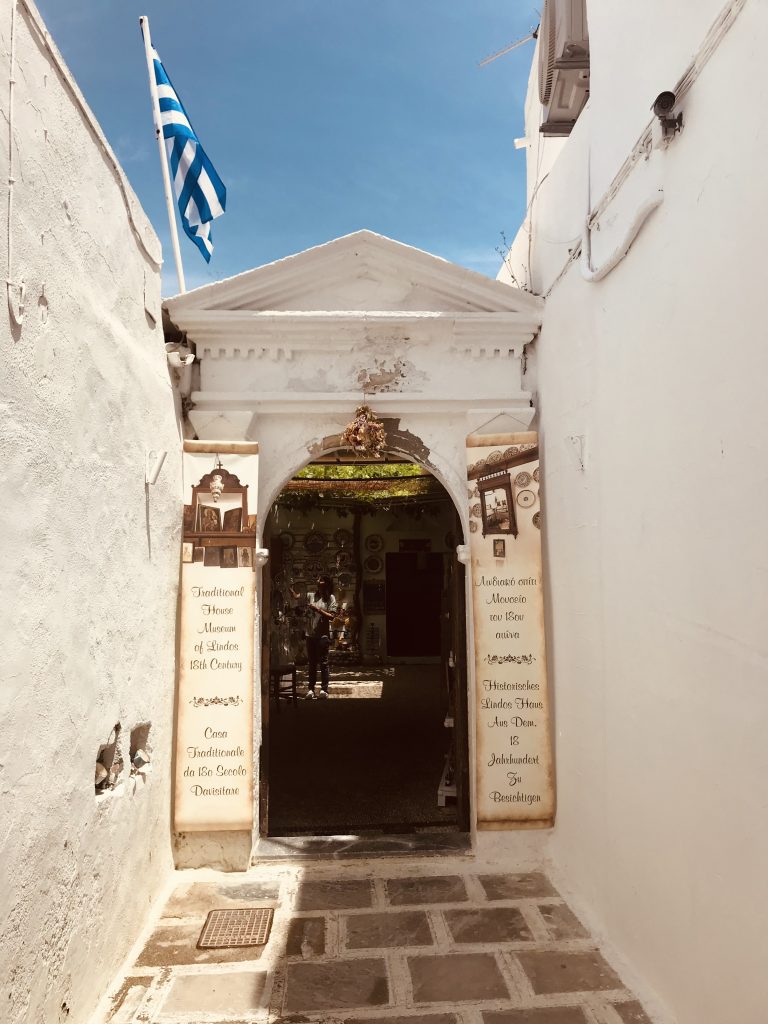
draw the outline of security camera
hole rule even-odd
[[[653,113],[659,118],[663,118],[668,116],[674,108],[676,101],[676,96],[674,92],[670,91],[663,91],[657,97],[652,106]]]
[[[678,132],[682,130],[683,116],[681,112],[675,117],[670,116],[676,105],[677,98],[674,92],[668,90],[660,93],[655,100],[651,109],[660,122],[663,139],[668,140]]]

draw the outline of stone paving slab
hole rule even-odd
[[[380,959],[356,959],[358,960],[317,963],[292,963],[287,966],[287,985],[284,1006],[285,1010],[306,1010],[313,1011],[383,1005],[389,1003],[389,985],[385,961]]]
[[[486,953],[462,954],[408,957],[407,961],[410,972],[415,1002],[462,1002],[508,998],[509,992],[494,955]]]
[[[356,915],[345,919],[346,927],[346,948],[351,949],[380,948],[400,948],[416,946],[429,946],[434,944],[426,913],[421,910],[411,912],[382,912],[371,914]]]
[[[428,1013],[404,1016],[400,1015],[383,1017],[346,1018],[343,1024],[457,1024],[457,1017],[453,1014],[434,1014]]]
[[[453,939],[458,943],[488,943],[522,941],[531,941],[533,936],[522,913],[518,908],[488,908],[449,910],[444,911],[444,916]]]
[[[539,911],[546,923],[549,931],[553,938],[557,940],[563,940],[583,938],[587,937],[588,933],[576,916],[565,904],[539,905]]]
[[[624,1024],[652,1024],[649,1018],[638,1001],[633,1000],[628,1002],[613,1004],[613,1008],[619,1016]]]
[[[197,974],[177,977],[173,980],[169,993],[162,1005],[162,1013],[190,1013],[194,1014],[207,1013],[228,1014],[248,1012],[259,1008],[266,980],[265,973],[247,972],[215,974],[211,973]]]
[[[582,1009],[578,1007],[555,1007],[533,1008],[483,1012],[483,1024],[586,1024],[587,1020]]]
[[[536,951],[516,954],[536,994],[546,994],[585,991],[603,991],[623,988],[622,982],[598,952],[570,952]]]
[[[479,874],[479,880],[489,900],[501,900],[546,897],[556,897],[560,895],[545,875],[539,872],[522,874]]]
[[[393,905],[420,905],[466,901],[468,897],[464,881],[459,875],[446,876],[397,878],[389,878],[384,882],[389,902]]]
[[[367,880],[354,880],[332,881],[302,881],[298,890],[296,910],[327,910],[361,908],[371,907],[373,903],[373,891],[371,882]]]
[[[254,961],[259,959],[265,946],[242,947],[222,949],[198,949],[197,944],[205,919],[196,921],[170,925],[165,925],[162,921],[152,934],[136,962],[138,967],[162,967],[197,964],[216,964],[234,962]]]
[[[539,871],[504,873],[487,864],[481,866],[464,857],[368,861],[278,862],[238,875],[210,871],[183,873],[132,969],[114,995],[110,1010],[90,1024],[411,1024],[652,1024],[639,1001],[625,986],[545,874]],[[212,908],[272,905],[276,913],[267,946],[202,952],[195,948],[205,917]]]
[[[293,919],[289,924],[285,951],[287,956],[295,956],[299,955],[306,958],[312,956],[320,956],[325,953],[326,917],[304,917]]]
[[[194,883],[178,886],[163,910],[163,919],[173,918],[206,917],[209,910],[214,908],[229,909],[245,909],[257,903],[271,906],[277,900],[279,893],[279,883],[275,881],[266,881],[236,884],[218,883]]]

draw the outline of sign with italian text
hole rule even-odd
[[[476,809],[478,829],[543,827],[553,824],[555,802],[546,669],[541,557],[541,504],[539,492],[539,452],[536,432],[501,435],[470,435],[467,440],[469,518],[476,685]]]
[[[176,741],[174,824],[176,832],[195,831],[251,830],[253,820],[253,676],[254,658],[256,497],[258,447],[252,443],[215,446],[202,442],[184,442],[184,507],[181,574],[178,698]]]

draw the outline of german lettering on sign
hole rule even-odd
[[[469,512],[476,678],[477,768],[477,828],[545,827],[553,823],[554,791],[546,669],[541,560],[541,504],[539,494],[539,456],[536,432],[489,436],[471,435],[467,440]]]
[[[255,584],[254,559],[256,527],[257,446],[253,444],[227,445],[220,450],[201,442],[184,442],[185,499],[182,547],[181,606],[174,824],[176,831],[251,830],[253,817],[253,656]]]

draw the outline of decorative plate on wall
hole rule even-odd
[[[383,568],[383,563],[381,558],[377,555],[371,555],[366,558],[364,564],[365,570],[369,573],[375,575],[381,572]]]
[[[294,535],[287,531],[284,531],[279,534],[279,539],[284,550],[289,550],[294,546],[295,541]]]
[[[536,496],[532,490],[521,490],[517,496],[517,502],[520,507],[525,508],[529,508],[535,504],[536,500]]]
[[[537,511],[533,516],[533,522],[534,526],[540,529],[541,517],[541,512]]]
[[[379,552],[383,549],[384,545],[383,537],[379,534],[371,534],[366,539],[365,546],[367,550],[374,553]]]
[[[305,548],[312,554],[317,554],[324,549],[327,545],[326,537],[322,533],[316,532],[311,532],[306,535],[304,542]]]
[[[521,488],[528,487],[531,481],[531,476],[527,471],[522,471],[516,475],[515,480],[515,485]]]
[[[351,562],[352,556],[350,551],[342,549],[337,552],[335,558],[335,562],[336,568],[340,570],[348,568]]]
[[[352,534],[349,530],[341,528],[335,531],[333,537],[337,547],[342,548],[351,547],[353,540]]]
[[[536,467],[533,472],[533,480],[537,482],[539,481],[539,467]]]
[[[470,516],[477,518],[481,518],[481,507],[480,503],[476,503],[470,507]]]
[[[349,589],[352,585],[353,581],[353,577],[351,573],[347,572],[341,572],[338,577],[337,585],[337,591],[341,591]]]
[[[304,576],[314,582],[318,576],[323,573],[323,564],[319,559],[315,558],[313,559],[307,559],[304,564]]]

